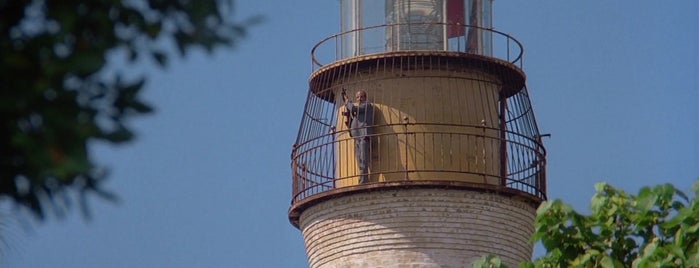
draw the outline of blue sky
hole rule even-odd
[[[106,186],[122,198],[118,205],[92,197],[93,220],[85,222],[76,210],[64,219],[52,218],[44,223],[14,223],[5,234],[7,245],[1,245],[0,267],[307,267],[301,233],[286,220],[291,192],[290,153],[299,125],[311,69],[309,51],[315,43],[338,31],[339,2],[326,0],[276,1],[238,1],[237,16],[266,15],[266,22],[251,29],[250,35],[234,50],[222,50],[211,56],[196,52],[185,60],[175,60],[164,72],[145,66],[137,67],[152,75],[143,96],[157,108],[156,114],[131,121],[139,139],[126,146],[95,145],[92,155],[111,169],[112,175]],[[564,1],[542,0],[538,1],[495,1],[494,28],[512,35],[525,45],[524,68],[541,132],[553,134],[545,140],[548,153],[548,194],[551,199],[560,198],[586,212],[595,182],[607,181],[634,194],[642,186],[669,182],[687,191],[699,174],[699,1]]]

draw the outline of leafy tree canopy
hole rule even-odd
[[[637,195],[630,195],[605,183],[599,183],[595,185],[597,192],[592,198],[590,215],[582,215],[560,200],[545,202],[537,209],[536,228],[532,241],[541,242],[547,251],[546,255],[539,258],[532,262],[520,264],[520,267],[690,267],[699,267],[699,203],[696,198],[699,194],[699,180],[693,185],[694,197],[690,198],[670,184],[642,188]],[[475,263],[473,267],[505,267],[497,257],[488,256]]]
[[[112,200],[116,197],[100,185],[106,177],[105,169],[93,161],[89,154],[88,144],[95,141],[117,144],[133,140],[133,134],[126,121],[129,117],[149,113],[153,109],[139,98],[146,79],[144,74],[128,80],[119,73],[104,75],[108,55],[118,52],[126,56],[131,64],[150,58],[160,67],[166,67],[170,53],[162,45],[175,44],[181,57],[197,46],[210,53],[220,47],[230,47],[245,35],[247,27],[260,19],[255,17],[241,21],[233,20],[233,0],[96,0],[90,1],[68,0],[0,0],[0,200],[12,200],[22,208],[27,208],[42,220],[46,212],[52,210],[61,215],[69,206],[70,194],[76,192],[82,208],[86,211],[86,193],[92,193]]]

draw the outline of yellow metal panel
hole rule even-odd
[[[501,146],[498,116],[498,103],[501,83],[492,76],[476,71],[421,70],[405,72],[401,75],[362,74],[338,84],[336,88],[346,88],[350,96],[360,89],[367,91],[369,100],[375,107],[375,124],[371,147],[370,182],[410,180],[441,180],[499,184],[501,175]],[[344,108],[339,104],[336,140],[336,170],[338,178],[337,187],[357,185],[359,173],[354,153],[354,141],[349,135],[342,116]],[[336,102],[342,103],[340,92],[336,92]]]

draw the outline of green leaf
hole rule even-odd
[[[676,215],[666,222],[661,225],[662,228],[666,229],[673,228],[684,222],[691,217],[696,217],[696,216],[693,211],[692,212],[689,208],[685,208],[680,210],[679,211]]]
[[[658,196],[651,191],[651,189],[647,187],[643,187],[640,191],[637,199],[636,208],[640,210],[643,213],[652,209],[658,199]]]
[[[120,143],[129,141],[133,138],[133,134],[131,131],[124,127],[119,127],[117,130],[110,132],[103,136],[103,138],[111,142],[116,143]]]
[[[552,202],[548,201],[544,201],[538,207],[536,212],[537,216],[545,216],[546,212],[551,208],[552,204]]]
[[[695,238],[697,235],[698,230],[699,232],[699,222],[695,222],[694,224],[690,225],[685,228],[687,233],[691,233],[694,234]],[[694,214],[695,216],[699,214]]]
[[[584,264],[588,263],[593,259],[597,257],[600,253],[599,251],[592,249],[594,250],[589,250],[584,253],[582,257],[578,258],[577,264]]]
[[[152,51],[151,55],[152,55],[154,60],[157,62],[160,67],[166,67],[167,63],[167,59],[168,59],[165,53],[161,51]]]
[[[481,258],[477,260],[473,263],[472,267],[477,268],[506,268],[507,266],[503,264],[500,258],[492,255],[488,255]]]
[[[696,243],[694,247],[694,248],[686,253],[687,257],[685,265],[687,267],[699,267],[699,252],[697,248]]]
[[[658,242],[657,237],[656,239],[652,239],[654,240],[650,242],[643,248],[643,256],[652,256],[655,252],[658,246]]]
[[[93,74],[102,69],[102,68],[106,63],[104,55],[101,51],[92,51],[86,52],[75,53],[65,60],[65,64],[64,66],[65,70],[75,74],[79,77],[86,77]]]
[[[601,193],[605,191],[608,185],[606,182],[599,182],[594,185],[594,186],[597,193]]]
[[[607,256],[603,256],[599,264],[600,264],[600,267],[607,268],[614,268],[615,266],[614,260],[611,257]]]
[[[521,262],[518,267],[521,268],[534,268],[536,267],[534,263],[528,261],[526,262]]]
[[[129,108],[137,112],[142,114],[149,113],[153,112],[153,108],[147,104],[144,103],[138,100],[134,100],[130,103]]]

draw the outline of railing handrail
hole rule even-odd
[[[521,68],[524,66],[522,61],[524,50],[523,46],[517,39],[506,33],[493,29],[476,26],[460,24],[436,22],[410,22],[408,23],[402,23],[386,24],[360,28],[342,32],[327,37],[320,41],[312,48],[311,52],[312,70],[314,71],[321,67],[336,61],[369,55],[383,53],[389,51],[362,54],[344,58],[339,54],[337,49],[340,38],[346,35],[382,28],[401,26],[426,25],[437,25],[445,27],[463,27],[465,34],[470,29],[475,29],[494,33],[498,36],[504,37],[506,41],[506,58],[496,57],[497,53],[493,52],[491,56],[483,53],[476,53],[458,50],[459,48],[452,50],[448,46],[446,50],[434,50],[437,51],[445,51],[467,53],[496,58],[509,62],[516,65]],[[318,59],[317,54],[318,49],[328,44],[330,40],[334,40],[334,59],[332,62],[323,63]],[[513,60],[510,56],[510,40],[519,48]],[[466,34],[459,36],[466,37]],[[398,50],[401,51],[411,51],[409,50]]]
[[[508,130],[504,130],[494,127],[478,125],[466,124],[444,123],[421,123],[411,122],[409,123],[392,123],[361,127],[358,128],[372,128],[374,129],[384,127],[404,126],[408,125],[413,126],[440,126],[459,127],[479,129],[498,131],[501,131],[507,134],[514,135],[518,137],[523,138],[535,144],[538,144],[540,149],[544,150],[545,155],[545,148],[541,145],[539,140],[534,137],[530,137],[514,131]],[[317,140],[327,139],[330,136],[340,133],[349,133],[351,129],[346,129],[342,130],[329,132],[304,141],[305,142],[296,145],[292,152],[292,160],[294,155],[296,155],[296,149]],[[463,133],[440,131],[410,131],[410,133],[420,133],[443,134],[466,134],[468,133]],[[367,136],[378,136],[383,133],[376,133]],[[406,134],[404,133],[392,133],[395,134]],[[501,137],[499,140],[503,140]],[[510,141],[512,140],[506,139]]]
[[[383,136],[416,135],[454,135],[479,138],[497,143],[499,142],[517,148],[519,152],[527,152],[526,156],[522,155],[508,157],[508,162],[513,160],[520,163],[509,166],[506,173],[499,174],[486,171],[452,169],[416,168],[408,170],[392,169],[382,170],[376,173],[372,171],[368,174],[389,174],[409,172],[436,172],[470,174],[492,178],[501,178],[504,182],[503,186],[541,198],[545,200],[544,178],[538,176],[543,175],[546,153],[545,149],[538,139],[524,135],[520,133],[487,126],[425,123],[397,123],[374,126],[375,127],[386,127],[407,125],[460,126],[471,129],[481,129],[491,131],[497,131],[507,134],[503,136],[492,136],[465,132],[425,130],[413,130],[402,132],[372,134],[371,137],[377,138]],[[353,139],[349,135],[339,138],[335,135],[344,133],[349,130],[343,130],[320,135],[295,146],[292,152],[292,177],[295,185],[304,185],[294,188],[292,194],[292,202],[297,202],[314,195],[334,189],[337,183],[354,178],[360,175],[341,176],[333,172],[323,171],[322,168],[306,166],[304,160],[314,160],[304,156],[312,156],[319,151],[331,150],[338,144],[349,142]],[[303,174],[298,173],[299,166],[304,166]]]

